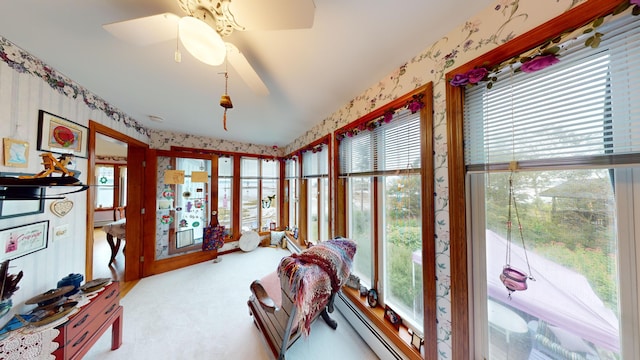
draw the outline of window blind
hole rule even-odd
[[[637,16],[624,16],[601,26],[597,31],[604,34],[600,46],[595,49],[583,45],[589,34],[562,44],[558,63],[535,73],[516,72],[507,68],[502,70],[492,88],[488,89],[483,84],[465,89],[464,124],[465,148],[465,162],[468,167],[483,164],[507,163],[511,161],[544,160],[550,163],[558,160],[580,163],[579,158],[608,157],[640,153],[640,28]],[[640,161],[635,157],[624,156],[625,161]]]
[[[289,179],[298,177],[298,170],[297,172],[298,166],[297,157],[292,157],[294,158],[286,159],[285,162],[285,178]]]
[[[346,137],[341,140],[339,154],[341,176],[362,175],[375,175],[388,171],[411,170],[420,169],[420,112],[412,113],[406,109],[395,113],[392,121],[384,124],[370,131],[364,130],[351,137]]]
[[[303,178],[316,177],[324,177],[328,176],[328,148],[324,143],[320,148],[320,149],[314,152],[312,151],[305,151],[302,155]]]

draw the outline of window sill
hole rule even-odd
[[[411,339],[412,337],[406,326],[401,325],[399,330],[396,330],[388,321],[384,319],[384,309],[380,306],[373,308],[369,307],[366,301],[366,297],[360,297],[358,290],[353,289],[343,286],[342,291],[351,302],[381,331],[410,359],[423,359],[423,353],[411,345]]]

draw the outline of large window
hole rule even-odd
[[[302,172],[303,177],[307,182],[307,241],[314,242],[329,240],[329,189],[328,166],[328,147],[325,143],[303,153],[302,158]]]
[[[268,231],[272,222],[277,223],[278,216],[277,201],[279,170],[279,162],[272,160],[265,160],[256,158],[242,157],[241,160],[240,187],[241,195],[241,231],[253,230],[258,231]]]
[[[637,266],[639,256],[636,232],[640,231],[640,213],[637,202],[640,167],[640,91],[638,83],[640,79],[640,28],[636,17],[624,15],[598,29],[602,36],[598,49],[583,46],[590,34],[562,44],[558,64],[530,74],[506,68],[499,74],[490,89],[484,86],[468,87],[465,92],[465,157],[469,194],[467,205],[471,212],[469,245],[472,255],[472,291],[476,358],[613,359],[637,359],[640,353],[636,343],[640,331]],[[529,276],[526,290],[510,293],[500,279],[504,266],[515,267]],[[515,196],[510,202],[508,185],[511,177]],[[522,238],[517,223],[518,219],[522,225]]]
[[[225,226],[225,231],[229,234],[233,234],[233,216],[232,218],[233,210],[233,157],[220,157],[218,160],[218,220],[220,225]]]
[[[340,161],[340,177],[347,179],[347,232],[358,244],[353,270],[367,287],[377,289],[382,302],[398,312],[407,324],[421,332],[423,319],[422,255],[422,209],[421,150],[420,136],[422,123],[420,113],[402,110],[395,113],[390,122],[383,122],[377,127],[370,126],[365,130],[352,131],[341,140],[339,151]]]
[[[298,227],[299,205],[299,176],[298,157],[296,156],[285,161],[285,189],[287,197],[285,200],[288,204],[288,229],[294,229]]]

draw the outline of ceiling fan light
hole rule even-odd
[[[209,65],[216,66],[223,63],[226,53],[226,45],[218,33],[214,29],[204,22],[191,16],[180,18],[179,25],[179,36],[182,43],[187,50],[198,60]]]

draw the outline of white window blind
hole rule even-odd
[[[292,157],[294,158],[286,159],[285,162],[285,178],[289,179],[298,177],[298,164],[297,157]]]
[[[420,112],[412,113],[406,109],[395,114],[393,120],[389,123],[385,123],[370,131],[364,130],[353,136],[342,138],[340,145],[340,176],[361,175],[373,175],[388,171],[393,171],[415,169],[420,169]]]
[[[600,46],[596,49],[584,46],[588,34],[563,44],[559,56],[560,62],[545,69],[533,73],[513,72],[507,68],[502,70],[492,88],[488,89],[483,84],[465,89],[464,125],[465,137],[465,163],[471,168],[475,165],[506,163],[512,161],[543,160],[550,163],[556,161],[581,163],[580,159],[597,157],[608,158],[607,163],[630,162],[639,160],[629,156],[621,156],[640,152],[640,34],[639,17],[627,16],[601,26],[597,31],[604,34]]]
[[[303,174],[302,174],[304,178],[315,177],[319,177],[328,176],[328,148],[326,144],[322,144],[319,149],[314,152],[310,150],[303,153],[302,158]]]

